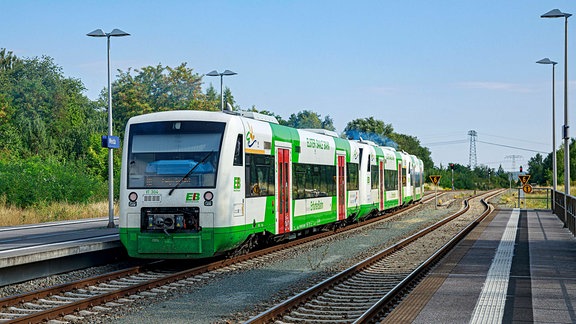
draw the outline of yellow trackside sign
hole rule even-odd
[[[429,177],[432,182],[436,185],[437,185],[441,177],[440,175],[430,175]]]
[[[518,176],[520,180],[523,185],[526,185],[529,179],[530,179],[530,175],[528,174],[526,175],[520,175]]]

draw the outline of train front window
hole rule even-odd
[[[129,131],[128,164],[128,188],[134,189],[141,188],[169,189],[173,188],[181,181],[177,188],[215,188],[216,178],[221,145],[225,124],[216,122],[180,121],[167,121],[136,124],[131,125]]]

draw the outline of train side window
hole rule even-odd
[[[380,180],[379,177],[379,171],[377,167],[373,167],[370,173],[371,173],[371,188],[374,189],[378,189],[379,187]]]
[[[350,190],[358,190],[359,186],[359,178],[358,180],[359,175],[358,173],[359,169],[359,165],[355,163],[348,163],[347,166],[347,189]]]
[[[370,154],[368,154],[367,163],[367,172],[371,172],[371,163]]]
[[[246,192],[246,197],[274,196],[275,192],[274,187],[275,187],[274,166],[275,160],[273,156],[250,154],[246,154],[246,166],[245,170]]]
[[[236,146],[235,149],[233,165],[236,166],[242,166],[243,164],[243,154],[242,156],[243,150],[243,137],[240,133],[237,138]]]

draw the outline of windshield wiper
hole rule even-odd
[[[191,169],[173,188],[169,191],[169,197],[174,191],[174,190],[178,188],[181,183],[193,173],[195,169],[206,161],[214,152],[215,151],[211,151],[198,163],[193,167]]]

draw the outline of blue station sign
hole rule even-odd
[[[101,138],[101,143],[103,148],[116,149],[120,148],[120,141],[119,137],[115,136],[111,136],[103,135]]]

